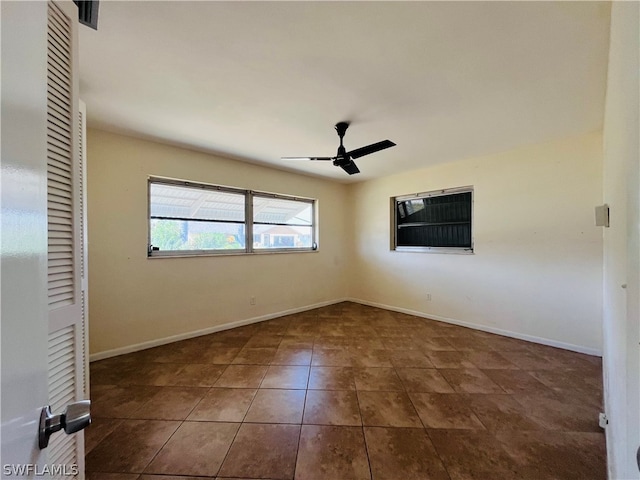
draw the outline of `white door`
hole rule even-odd
[[[83,477],[83,437],[59,432],[52,435],[47,449],[41,450],[38,444],[38,428],[42,407],[50,404],[54,413],[62,413],[67,404],[84,398],[88,392],[85,380],[85,338],[82,239],[83,226],[82,191],[82,172],[79,153],[80,139],[77,93],[77,10],[71,1],[50,2],[1,2],[2,38],[2,135],[1,182],[2,190],[1,299],[2,477]]]

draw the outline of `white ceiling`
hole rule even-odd
[[[609,3],[591,2],[195,2],[101,1],[98,31],[80,26],[80,95],[87,103],[89,126],[327,177],[342,181],[360,181],[440,163],[595,130],[602,128],[608,52]],[[345,120],[353,122],[344,139],[347,151],[388,138],[398,146],[357,160],[361,173],[352,177],[328,162],[282,162],[281,156],[334,156],[339,142],[332,125]]]

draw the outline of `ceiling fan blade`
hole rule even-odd
[[[350,175],[360,173],[360,171],[356,165],[353,161],[351,161],[345,165],[341,165],[341,168]]]
[[[367,146],[356,149],[347,153],[350,157],[355,159],[366,155],[374,153],[381,150],[397,145],[389,140],[385,140]]]
[[[298,161],[302,160],[307,161],[327,161],[334,160],[334,158],[332,157],[281,157],[282,160],[291,161]]]

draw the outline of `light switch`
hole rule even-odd
[[[609,206],[606,204],[595,207],[595,214],[596,226],[609,227]]]

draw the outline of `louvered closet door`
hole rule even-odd
[[[49,400],[53,413],[63,412],[68,404],[86,398],[88,387],[85,380],[86,364],[86,338],[85,301],[86,289],[83,280],[85,269],[83,241],[84,237],[83,159],[81,155],[83,137],[79,111],[77,72],[77,8],[71,1],[57,1],[48,3],[47,127],[48,223],[48,280],[49,336],[48,354],[49,368]],[[83,431],[73,435],[61,433],[52,435],[48,449],[49,464],[77,465],[83,479],[84,465],[84,440]]]

